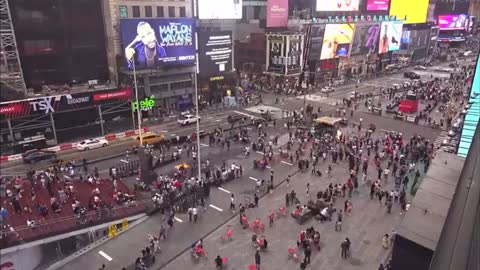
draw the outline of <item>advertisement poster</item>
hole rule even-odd
[[[242,19],[242,0],[198,0],[197,4],[198,6],[198,13],[199,19]]]
[[[326,26],[320,60],[336,58],[342,56],[348,56],[349,52],[350,46],[352,42],[355,25],[353,24],[327,24]]]
[[[426,22],[427,14],[429,6],[429,0],[390,0],[390,7],[389,16],[398,16],[396,17],[403,20],[407,15],[407,20],[403,22],[406,24],[424,23]]]
[[[287,74],[296,74],[301,72],[301,60],[300,60],[303,54],[303,50],[302,46],[303,36],[290,36],[287,38],[289,45],[286,61],[287,63]]]
[[[7,118],[11,119],[36,115],[38,116],[56,112],[67,111],[84,108],[91,107],[98,105],[131,100],[133,92],[131,88],[126,88],[124,89],[99,91],[82,93],[60,95],[40,97],[1,103],[0,106],[0,116],[2,119]]]
[[[316,11],[359,11],[359,4],[360,0],[317,0],[316,3]]]
[[[319,60],[321,55],[322,43],[325,30],[325,26],[324,24],[320,24],[318,25],[313,25],[311,26],[310,39],[310,47],[309,51],[308,60]]]
[[[400,49],[401,38],[402,36],[403,23],[399,21],[392,21],[388,22],[382,22],[380,32],[379,53],[385,53],[391,51],[395,51]]]
[[[130,69],[149,69],[156,68],[167,65],[172,65],[193,64],[195,60],[195,21],[191,18],[166,18],[164,19],[120,19],[120,26],[121,38],[125,61],[125,68]]]
[[[368,0],[367,3],[367,10],[370,11],[387,11],[389,7],[389,4],[390,0]]]
[[[268,0],[267,7],[267,27],[286,27],[288,24],[288,0]]]
[[[285,72],[284,65],[285,67],[285,56],[286,44],[285,37],[278,36],[280,37],[270,36],[268,42],[270,43],[269,46],[270,50],[269,51],[269,63],[268,67],[270,72],[283,73]]]
[[[358,24],[356,27],[350,55],[359,55],[372,53],[377,51],[377,47],[380,30],[380,24]]]
[[[438,16],[438,25],[441,30],[462,30],[466,29],[468,20],[468,15],[460,14],[458,15],[442,15]]]
[[[409,47],[412,48],[422,48],[427,47],[428,41],[429,37],[430,39],[429,33],[429,29],[424,29],[420,30],[412,30],[410,34]]]
[[[232,58],[233,54],[232,49],[232,31],[209,31],[207,32],[199,32],[198,43],[199,41],[199,71],[202,76],[209,76],[207,77],[218,75],[222,73],[232,71]]]

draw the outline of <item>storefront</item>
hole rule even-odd
[[[18,143],[25,142],[24,138],[31,138],[42,134],[50,144],[56,144],[88,136],[101,136],[116,131],[132,127],[132,103],[133,89],[126,87],[119,89],[115,89],[40,97],[1,103],[0,108],[0,139],[3,153],[10,153]]]

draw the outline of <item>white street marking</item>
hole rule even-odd
[[[253,130],[253,128],[249,127],[247,127],[247,130]]]
[[[174,216],[174,220],[178,222],[183,223],[183,220],[179,219],[181,218],[175,217]]]
[[[231,192],[227,190],[220,187],[218,187],[219,190],[224,192],[230,194]]]
[[[214,205],[210,204],[209,206],[214,209],[219,210],[217,211],[223,212],[223,209],[220,208]]]
[[[200,145],[206,147],[210,147],[208,146],[210,145],[206,144],[201,143]]]
[[[160,132],[168,133],[170,131],[166,130],[160,130]]]
[[[254,181],[258,181],[258,179],[253,177],[250,177],[248,178]]]
[[[219,119],[215,120],[215,122],[219,122],[223,120],[224,119]]]
[[[271,167],[270,166],[266,166],[267,169],[271,169]]]
[[[281,161],[281,163],[291,166],[293,166],[293,164],[285,161]]]
[[[126,160],[122,159],[119,161],[126,163],[130,163]]]
[[[259,118],[253,115],[238,111],[232,111],[234,112],[238,114],[239,114],[255,118]]]
[[[112,257],[111,257],[107,254],[101,250],[98,252],[98,253],[106,259],[106,260],[111,261],[113,260]]]
[[[258,154],[264,155],[264,152],[257,151]]]

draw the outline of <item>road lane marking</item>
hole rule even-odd
[[[285,161],[281,161],[281,163],[291,166],[293,166],[293,164]]]
[[[253,130],[253,128],[249,127],[247,127],[247,130]]]
[[[210,145],[206,144],[201,143],[200,145],[206,147],[210,147],[208,146]]]
[[[231,192],[227,190],[220,187],[218,187],[219,190],[224,192],[230,194]]]
[[[263,155],[264,155],[264,152],[256,151],[256,153]]]
[[[236,111],[232,111],[235,113],[251,117],[257,119],[258,119],[260,118],[254,115],[249,114],[242,112],[238,111],[234,110]]]
[[[217,211],[223,212],[223,209],[220,208],[212,204],[209,205],[209,206],[214,209],[219,210]]]
[[[216,119],[215,122],[219,122],[223,120],[224,119]]]
[[[267,169],[271,169],[271,167],[270,166],[266,166]]]
[[[111,257],[103,251],[101,249],[98,253],[106,259],[106,260],[111,261],[114,259]]]
[[[258,179],[253,177],[250,177],[248,178],[254,181],[258,181]]]
[[[120,161],[124,163],[130,163],[126,160],[122,159]]]
[[[178,222],[183,223],[183,220],[179,219],[181,218],[175,217],[174,216],[174,220]]]

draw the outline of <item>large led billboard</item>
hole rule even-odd
[[[400,19],[404,19],[406,15],[408,20],[404,21],[405,24],[424,23],[425,24],[429,5],[429,0],[391,0],[390,7],[390,16],[396,16]]]
[[[267,27],[286,27],[288,24],[288,0],[268,0],[267,7]]]
[[[380,29],[379,54],[384,53],[391,51],[395,51],[400,49],[401,40],[402,36],[403,23],[400,21],[391,21],[387,22],[382,22]]]
[[[377,51],[378,40],[380,32],[380,24],[357,24],[355,28],[355,32],[350,55],[359,55],[372,53]]]
[[[439,15],[438,18],[438,25],[441,30],[463,30],[467,29],[468,23],[468,15],[460,14],[458,15]]]
[[[120,23],[121,39],[125,62],[126,69],[145,69],[156,68],[167,65],[193,64],[195,61],[195,21],[191,18],[167,18],[163,19],[122,19]]]
[[[390,0],[368,0],[367,3],[367,10],[370,11],[387,11],[389,7]]]
[[[206,31],[198,33],[199,53],[199,71],[202,76],[213,76],[232,71],[232,59],[233,55],[232,48],[232,31]]]
[[[198,3],[198,15],[199,19],[242,19],[242,0],[198,0],[197,5]]]
[[[360,0],[335,0],[337,1],[329,0],[316,0],[316,10],[319,11],[357,11],[359,10],[359,6]]]
[[[327,24],[325,30],[322,48],[320,59],[322,60],[335,58],[347,56],[349,55],[350,46],[352,42],[355,25],[353,24]]]

